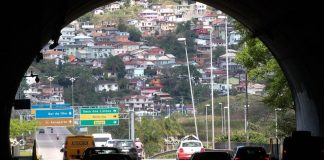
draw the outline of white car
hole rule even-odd
[[[181,139],[181,141],[176,153],[177,157],[175,158],[178,160],[188,160],[190,159],[192,154],[198,152],[204,152],[205,150],[205,149],[202,143],[197,137],[193,135],[189,135]]]

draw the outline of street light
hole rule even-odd
[[[197,125],[195,110],[195,107],[193,93],[191,81],[190,69],[189,64],[187,49],[186,38],[178,38],[178,41],[184,41],[185,47],[185,51],[187,64],[188,74],[188,78],[190,87],[191,97],[193,109],[194,118],[195,126],[196,135],[199,139]]]
[[[72,94],[71,101],[71,105],[74,106],[74,99],[73,95],[74,89],[73,88],[73,84],[76,79],[77,78],[79,77],[68,77],[66,78],[70,78],[69,79],[72,83],[71,87],[72,89]]]
[[[205,105],[206,109],[206,114],[205,112],[206,116],[206,137],[207,143],[206,148],[208,148],[208,115],[207,117],[208,113],[208,107],[211,105],[207,104]]]
[[[214,136],[215,138],[215,131],[214,133],[215,128],[213,127],[215,127],[214,120],[214,94],[213,90],[214,92],[213,86],[214,82],[213,79],[214,81],[213,72],[213,61],[212,44],[212,37],[213,27],[210,27],[210,72],[211,72],[210,76],[211,92],[211,101],[212,117],[212,146],[214,150],[215,148],[215,141]]]
[[[226,69],[227,85],[227,107],[226,105],[227,112],[227,116],[228,122],[227,120],[228,126],[228,149],[231,149],[231,136],[230,119],[230,110],[229,108],[230,104],[229,97],[229,71],[228,62],[229,64],[228,55],[228,48],[227,31],[227,21],[228,17],[226,16],[220,16],[217,18],[223,18],[225,21],[225,47],[226,63]],[[224,108],[225,110],[225,107]]]
[[[51,83],[54,79],[56,76],[46,76],[48,79],[50,83],[50,108],[52,108],[52,87]]]

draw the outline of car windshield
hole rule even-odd
[[[201,143],[199,142],[184,142],[182,145],[182,147],[201,147]]]

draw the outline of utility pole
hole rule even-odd
[[[130,112],[130,117],[131,125],[130,123],[131,131],[130,129],[131,133],[131,139],[134,140],[135,140],[135,125],[134,127],[135,123],[135,119],[133,118],[135,118],[134,113],[134,106],[132,106]]]
[[[184,107],[183,100],[183,96],[181,96],[181,103],[182,115],[184,114]]]

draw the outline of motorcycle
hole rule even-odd
[[[137,148],[138,154],[138,158],[139,160],[144,159],[145,155],[144,150],[142,147],[141,149]]]

